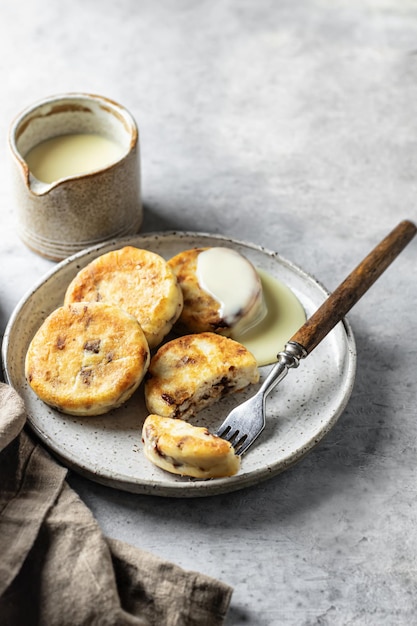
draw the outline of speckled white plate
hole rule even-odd
[[[24,397],[28,414],[28,423],[49,450],[68,467],[99,483],[132,492],[177,497],[205,496],[237,490],[278,474],[299,460],[321,440],[334,424],[346,406],[352,390],[356,367],[356,350],[351,328],[344,319],[296,370],[292,370],[267,398],[267,426],[255,445],[243,458],[240,472],[235,477],[203,481],[177,477],[155,467],[144,457],[141,441],[141,427],[146,414],[142,385],[126,405],[104,416],[83,418],[66,416],[48,407],[37,398],[24,379],[24,359],[30,340],[47,315],[61,304],[67,286],[78,270],[99,255],[127,244],[155,251],[167,259],[184,249],[200,246],[226,245],[241,252],[256,266],[265,270],[290,287],[301,302],[309,317],[327,297],[327,291],[312,277],[277,254],[251,244],[207,234],[171,232],[128,237],[99,245],[72,256],[59,264],[40,281],[21,301],[14,312],[5,331],[2,350],[5,379]],[[206,425],[214,431],[232,407],[254,393],[253,389],[223,400],[203,413],[193,423]],[[261,368],[262,378],[269,368]]]

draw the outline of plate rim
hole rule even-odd
[[[355,382],[357,362],[356,344],[350,321],[345,317],[340,322],[344,330],[347,359],[345,393],[336,410],[325,423],[314,439],[296,449],[288,463],[283,462],[277,470],[268,465],[249,473],[232,477],[199,481],[188,480],[184,483],[174,482],[168,484],[147,479],[139,481],[128,481],[123,477],[123,482],[103,472],[98,473],[73,461],[68,455],[63,454],[54,443],[31,421],[29,413],[26,423],[45,447],[61,462],[67,467],[88,479],[106,486],[138,494],[172,497],[197,497],[215,495],[239,490],[261,482],[286,470],[296,464],[320,442],[333,427],[348,404]],[[176,238],[209,239],[251,249],[272,258],[315,286],[322,294],[324,299],[330,292],[317,278],[277,252],[258,244],[222,234],[197,231],[182,231],[176,230],[155,231],[116,238],[91,246],[73,254],[56,264],[43,274],[21,298],[16,305],[9,319],[4,332],[1,351],[3,375],[6,382],[12,386],[12,377],[9,372],[8,353],[10,345],[10,336],[22,310],[29,300],[50,280],[64,268],[80,259],[84,259],[91,255],[98,255],[107,248],[111,249],[131,243],[134,239],[136,245],[150,241]]]

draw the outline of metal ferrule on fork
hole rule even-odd
[[[278,353],[278,360],[274,367],[271,370],[259,389],[266,394],[267,394],[284,378],[289,368],[297,368],[301,359],[307,357],[307,352],[304,347],[297,343],[290,340],[285,346],[284,350]]]
[[[294,341],[289,341],[285,346],[285,350],[278,354],[278,359],[286,362],[288,368],[293,367],[298,367],[299,363],[301,359],[306,357],[308,353],[304,347],[298,343]]]

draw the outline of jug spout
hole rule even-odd
[[[14,152],[15,162],[17,166],[17,170],[20,174],[19,178],[21,181],[20,186],[21,184],[29,195],[42,196],[48,193],[57,183],[47,183],[36,178],[30,170],[28,165],[21,155],[15,150]]]
[[[57,183],[48,183],[40,180],[33,175],[26,160],[18,146],[13,134],[10,139],[10,146],[15,165],[15,170],[19,175],[20,185],[23,186],[27,193],[36,195],[37,196],[41,196],[47,194]]]
[[[47,183],[39,180],[28,170],[27,185],[29,190],[34,194],[38,196],[44,195],[51,191],[52,188],[56,186],[57,183]]]

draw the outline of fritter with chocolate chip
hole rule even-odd
[[[175,274],[166,261],[159,255],[150,251],[129,246],[109,252],[96,258],[78,272],[67,288],[64,301],[65,304],[84,301],[93,302],[103,302],[118,306],[137,318],[147,339],[150,348],[156,347],[169,332],[181,313],[183,306],[183,296]]]
[[[205,428],[194,426],[180,419],[166,418],[155,415],[149,415],[144,422],[142,433],[143,449],[147,458],[158,467],[172,473],[202,479],[215,478],[231,476],[237,473],[240,467],[240,458],[235,453],[230,443],[212,434]]]
[[[152,358],[145,382],[145,400],[149,412],[160,416],[187,419],[224,396],[241,390],[250,384],[258,382],[259,374],[257,363],[251,352],[238,342],[215,333],[206,332],[177,338],[161,346]]]
[[[26,356],[25,369],[26,377],[31,387],[40,399],[63,413],[80,416],[99,415],[118,407],[132,395],[142,381],[150,361],[150,350],[144,334],[136,318],[118,307],[101,303],[76,303],[59,307],[47,317],[31,341]]]

